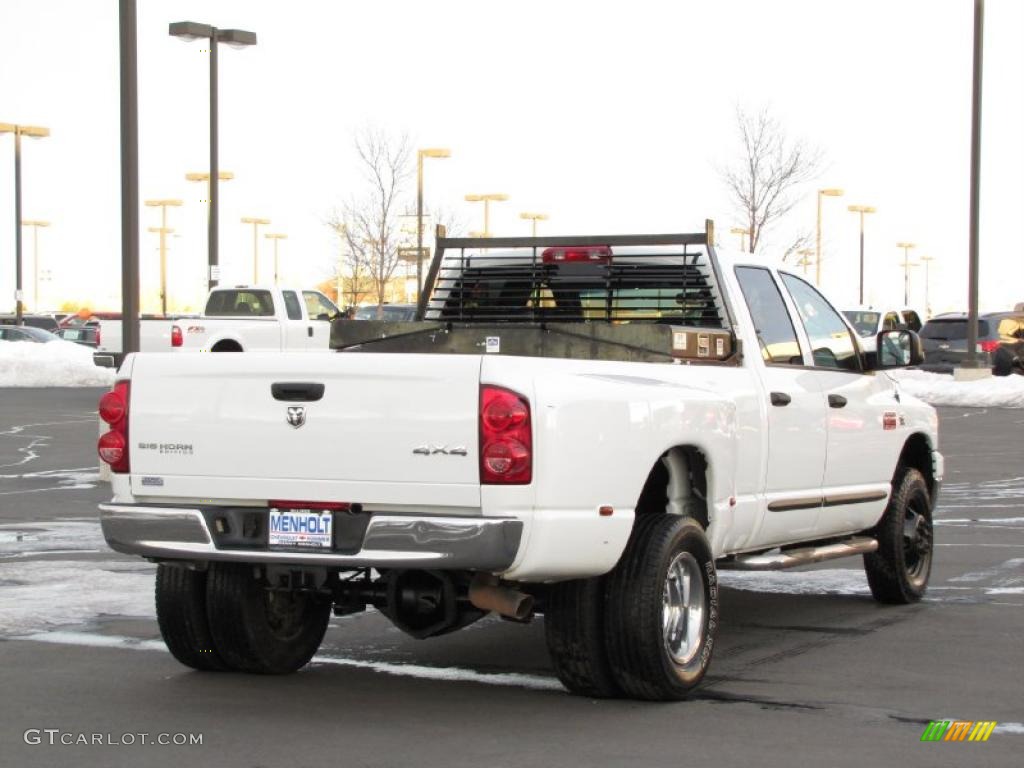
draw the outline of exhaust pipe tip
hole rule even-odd
[[[525,620],[533,614],[535,600],[533,596],[520,591],[484,580],[474,579],[469,588],[469,600],[474,607],[487,612],[495,612],[505,617],[519,621]]]

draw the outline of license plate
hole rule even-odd
[[[281,509],[271,508],[269,515],[269,538],[268,542],[270,547],[328,550],[332,548],[333,518],[332,513],[306,509]]]

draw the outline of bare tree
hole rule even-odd
[[[356,195],[328,218],[327,222],[343,240],[343,262],[349,273],[352,304],[362,299],[364,283],[379,306],[384,305],[388,287],[399,261],[398,249],[400,238],[398,231],[400,203],[411,175],[410,144],[407,136],[393,137],[377,129],[365,129],[355,136],[354,145],[366,184],[365,192]]]
[[[736,116],[742,158],[734,165],[723,167],[719,172],[729,191],[731,200],[746,224],[749,232],[748,247],[751,253],[755,252],[764,232],[790,211],[799,201],[798,188],[817,174],[822,162],[821,151],[802,140],[790,138],[781,123],[765,107],[755,114],[748,113],[738,106]],[[791,253],[799,248],[800,244],[796,244],[786,252]]]

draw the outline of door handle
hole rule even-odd
[[[300,382],[280,382],[272,384],[271,389],[272,396],[275,400],[293,402],[312,402],[319,401],[324,395],[325,387],[324,383]]]
[[[770,401],[773,406],[785,406],[789,404],[792,399],[790,395],[780,392],[770,392]]]
[[[312,326],[308,326],[307,329],[308,337],[313,337],[314,335],[314,330]]]
[[[848,401],[844,396],[836,394],[828,394],[828,400],[829,406],[833,408],[841,408],[845,406]]]

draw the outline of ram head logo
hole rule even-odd
[[[306,410],[304,406],[289,406],[287,409],[287,422],[295,428],[301,428],[306,422]]]

